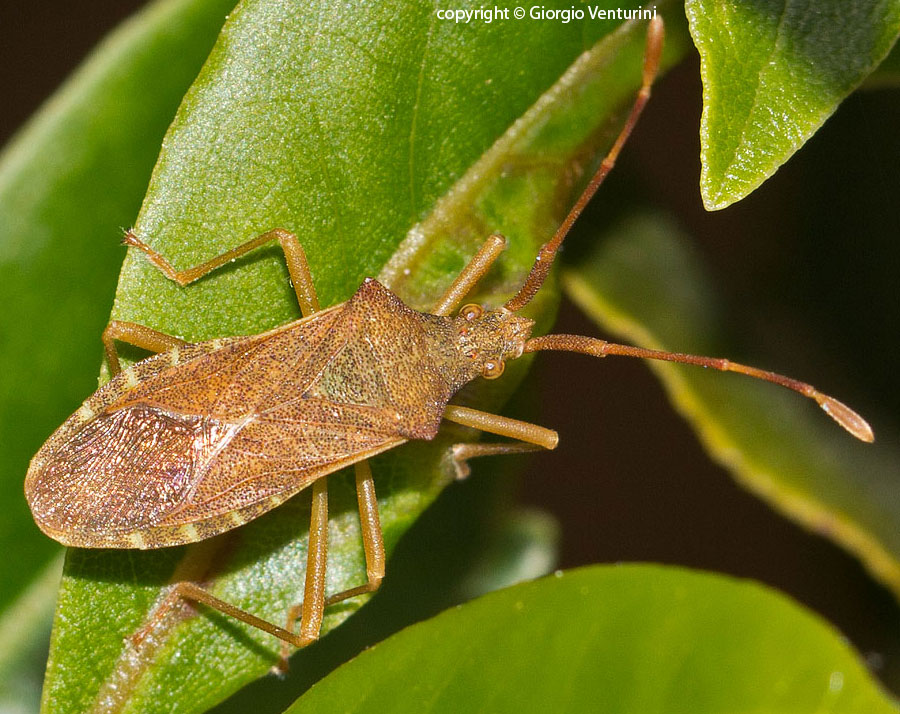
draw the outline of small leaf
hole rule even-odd
[[[466,600],[478,595],[542,576],[550,572],[558,561],[561,532],[559,523],[550,515],[539,510],[519,509],[508,514],[498,522],[493,542],[485,542],[485,548],[476,567],[459,586]]]
[[[585,568],[496,592],[411,627],[368,650],[315,685],[287,711],[291,714],[326,711],[434,714],[441,712],[619,712],[716,714],[735,711],[813,713],[829,711],[872,714],[897,711],[837,632],[817,617],[773,591],[752,582],[662,566],[630,565]]]
[[[850,3],[839,0],[778,0],[727,2],[723,0],[687,0],[686,10],[695,44],[701,54],[701,75],[704,87],[704,107],[701,124],[702,196],[708,210],[719,210],[749,194],[777,170],[807,140],[889,52],[900,30],[900,1],[860,0]]]
[[[738,482],[808,528],[834,540],[863,560],[869,570],[900,598],[900,501],[897,497],[896,478],[900,461],[889,435],[880,435],[874,446],[862,444],[840,430],[812,402],[782,388],[743,377],[659,362],[648,362],[663,382],[675,406],[692,424],[711,456],[732,472]],[[569,295],[602,327],[644,347],[737,358],[721,349],[728,341],[714,309],[718,302],[697,258],[669,222],[656,216],[625,221],[612,230],[609,238],[564,278]]]
[[[482,299],[496,304],[526,272],[540,243],[553,231],[572,196],[571,176],[580,174],[597,148],[609,144],[640,80],[644,26],[586,23],[576,30],[562,23],[482,23],[464,29],[437,21],[433,8],[416,2],[354,6],[256,1],[239,5],[170,128],[135,230],[179,268],[201,262],[271,227],[284,226],[301,236],[323,306],[347,298],[365,276],[377,274],[415,307],[430,305],[492,229],[504,232],[511,242],[505,260],[482,287]],[[306,557],[308,497],[303,495],[227,536],[192,546],[148,553],[69,550],[45,692],[55,712],[92,710],[150,712],[177,706],[183,711],[201,711],[269,670],[277,660],[278,643],[270,636],[212,613],[183,608],[183,617],[134,650],[129,641],[172,578],[202,578],[219,597],[278,623],[298,598]],[[298,316],[281,254],[272,248],[243,259],[184,290],[170,283],[141,256],[130,254],[123,269],[113,315],[191,339],[257,332]],[[448,445],[472,434],[447,428],[433,444],[410,444],[373,462],[388,549],[452,476],[444,459]],[[329,593],[365,580],[354,491],[344,474],[330,477]],[[524,360],[492,388],[465,393],[463,399],[496,408],[522,375]],[[668,62],[686,48],[686,31],[671,23]],[[331,629],[362,603],[355,599],[328,613],[323,631]],[[557,298],[549,289],[533,304],[535,316],[547,322]]]
[[[884,60],[873,73],[869,75],[864,84],[863,89],[895,88],[900,85],[900,43],[895,43],[891,51]]]

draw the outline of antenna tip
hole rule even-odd
[[[644,60],[643,77],[645,85],[651,83],[658,71],[659,64],[664,42],[664,37],[665,33],[664,24],[661,16],[656,16],[650,20],[647,30],[647,36]]]
[[[818,393],[813,396],[823,410],[839,424],[854,436],[862,441],[869,443],[874,442],[874,432],[866,420],[853,410],[841,402],[827,395]]]

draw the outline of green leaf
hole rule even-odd
[[[702,158],[701,195],[708,210],[721,209],[749,194],[777,170],[824,122],[838,106],[886,56],[900,31],[900,1],[862,0],[850,3],[839,0],[774,0],[727,2],[723,0],[686,0],[686,10],[694,42],[701,55],[701,75],[704,87],[704,107],[701,124]]]
[[[21,685],[36,678],[6,666],[23,651],[12,638],[23,638],[46,647],[47,624],[41,617],[20,618],[23,609],[30,610],[40,595],[51,609],[57,586],[42,575],[61,552],[59,547],[36,529],[22,494],[22,482],[30,458],[46,438],[96,385],[96,366],[101,353],[98,336],[106,320],[122,250],[118,243],[122,226],[129,224],[138,208],[162,138],[178,103],[199,69],[233,0],[169,0],[153,5],[114,33],[3,150],[0,164],[0,300],[6,308],[0,312],[0,441],[2,448],[0,491],[5,513],[0,521],[0,546],[5,554],[0,566],[0,633],[15,633],[3,640],[0,687],[33,712],[38,703],[28,703]],[[161,65],[158,57],[170,58]]]
[[[864,89],[897,88],[900,84],[900,44],[895,43],[893,48],[884,60],[873,73],[868,76],[863,86]]]
[[[874,445],[862,444],[843,432],[811,402],[779,387],[743,377],[659,362],[649,362],[665,386],[676,408],[690,421],[710,455],[733,473],[740,483],[801,524],[838,542],[857,556],[900,599],[900,501],[897,497],[896,480],[900,459],[889,435],[881,434]],[[714,306],[719,305],[700,262],[670,222],[657,216],[623,220],[593,253],[565,276],[566,291],[599,325],[640,346],[700,354],[739,357],[724,350],[729,341]]]
[[[28,714],[35,711],[39,706],[42,678],[47,652],[47,641],[54,609],[58,585],[62,569],[62,552],[59,557],[53,560],[28,588],[23,591],[13,605],[5,610],[0,621],[0,642],[4,643],[0,654],[0,710],[6,714]]]
[[[837,632],[820,619],[772,590],[748,581],[652,565],[589,567],[493,593],[409,628],[370,649],[317,684],[287,711],[291,714],[319,711],[425,713],[450,712],[632,712],[653,713],[789,712],[796,714],[831,711],[872,714],[897,711]]]
[[[371,6],[297,5],[269,0],[242,3],[230,17],[204,69],[183,103],[166,139],[135,229],[179,268],[198,263],[277,225],[297,232],[306,248],[322,305],[348,298],[364,276],[377,274],[411,304],[423,308],[436,298],[492,229],[506,233],[511,244],[504,261],[481,288],[481,298],[496,305],[522,279],[540,243],[552,232],[574,193],[571,180],[599,147],[607,146],[639,83],[644,27],[628,25],[595,45],[615,23],[483,23],[462,28],[436,19],[433,8],[416,2]],[[165,623],[136,652],[127,637],[139,628],[171,578],[203,579],[219,597],[279,623],[298,597],[305,563],[308,499],[302,495],[273,512],[225,536],[193,546],[152,552],[69,551],[61,592],[45,690],[45,707],[54,711],[201,711],[266,672],[277,661],[278,645],[272,637],[215,614],[185,609],[177,622]],[[194,340],[221,335],[255,333],[298,316],[281,254],[265,249],[182,290],[168,281],[140,255],[128,255],[112,315]],[[388,548],[452,477],[443,458],[450,443],[473,435],[449,428],[432,444],[411,444],[373,462]],[[330,477],[329,593],[365,580],[354,489],[345,476]],[[468,391],[463,400],[496,409],[522,374],[524,360],[491,388]],[[667,62],[684,53],[687,32],[672,22]],[[547,323],[557,298],[549,288],[533,305],[534,316]],[[358,600],[335,607],[326,617],[326,632],[360,605]]]
[[[363,650],[408,625],[432,617],[446,609],[491,590],[553,572],[558,526],[544,514],[509,508],[512,488],[519,482],[513,476],[531,455],[496,460],[493,471],[484,478],[474,477],[448,488],[412,525],[397,546],[389,562],[389,576],[371,601],[340,627],[293,657],[289,673],[279,683],[269,678],[258,679],[212,710],[218,714],[241,714],[248,711],[274,713],[283,711],[314,683]]]

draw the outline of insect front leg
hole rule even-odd
[[[435,315],[448,316],[458,306],[469,292],[487,272],[492,264],[506,247],[506,238],[499,234],[493,234],[485,242],[429,312]]]
[[[278,241],[284,253],[288,269],[302,315],[306,317],[319,310],[319,304],[305,253],[296,235],[284,229],[276,228],[258,236],[197,266],[178,271],[162,255],[151,248],[132,231],[128,231],[122,240],[125,244],[139,249],[146,254],[150,262],[162,272],[166,277],[183,286],[193,282],[219,267],[261,246],[274,240]]]
[[[490,433],[511,438],[517,440],[510,443],[484,444],[459,443],[451,447],[451,454],[458,478],[462,479],[470,474],[468,459],[481,456],[520,453],[546,449],[551,450],[555,448],[558,442],[558,435],[555,431],[533,424],[469,408],[451,404],[446,407],[443,417],[449,421]]]

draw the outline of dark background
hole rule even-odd
[[[895,364],[900,323],[896,282],[899,263],[897,214],[900,100],[897,92],[879,90],[856,93],[806,146],[761,189],[737,206],[712,215],[703,211],[698,193],[700,86],[695,56],[663,80],[610,182],[609,195],[635,187],[676,215],[707,260],[732,317],[748,344],[768,345],[778,361],[767,365],[822,386],[871,417],[876,427],[894,428],[900,400]],[[837,625],[895,691],[900,691],[900,609],[886,590],[871,580],[857,561],[826,540],[802,530],[741,489],[704,455],[691,431],[672,410],[646,367],[636,362],[544,355],[537,362],[531,378],[543,397],[539,422],[560,430],[562,441],[557,452],[520,458],[527,471],[519,486],[521,503],[552,511],[563,525],[562,567],[592,562],[651,561],[680,564],[762,580],[804,602]],[[5,142],[108,30],[144,3],[133,0],[95,0],[62,14],[51,3],[0,5],[0,98],[0,140]],[[596,334],[596,328],[569,306],[564,305],[556,331]],[[611,208],[600,195],[590,209],[598,219]],[[578,415],[592,415],[591,424],[578,421]]]
[[[887,89],[854,93],[816,135],[766,184],[739,204],[714,214],[704,211],[698,189],[701,94],[698,59],[695,55],[662,81],[608,184],[589,208],[592,218],[614,212],[617,192],[637,186],[659,206],[674,214],[705,257],[732,325],[752,353],[770,356],[762,365],[812,382],[853,405],[882,427],[879,439],[891,441],[900,402],[895,360],[900,324],[897,271],[900,266],[900,222],[897,215],[900,95]],[[687,426],[669,406],[660,386],[643,363],[605,359],[600,365],[572,356],[542,355],[532,373],[543,394],[541,422],[561,431],[561,446],[552,454],[535,455],[522,486],[523,500],[552,510],[564,522],[562,566],[605,561],[651,561],[681,564],[761,580],[795,597],[837,625],[895,691],[900,691],[900,610],[888,591],[874,582],[856,560],[826,539],[803,530],[736,485],[727,472],[710,461]],[[596,335],[597,329],[573,307],[564,307],[554,331]]]

